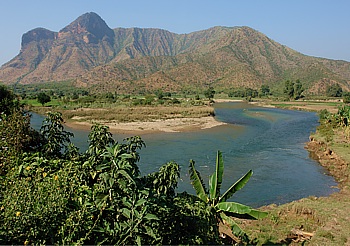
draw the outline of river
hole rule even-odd
[[[233,196],[232,200],[256,207],[273,203],[280,204],[310,196],[326,196],[336,191],[336,182],[318,162],[312,159],[304,148],[310,134],[318,124],[318,118],[316,113],[260,107],[245,103],[215,103],[216,119],[229,124],[208,129],[179,133],[159,133],[140,135],[146,143],[146,147],[140,151],[141,158],[139,166],[143,175],[157,170],[163,164],[169,161],[175,161],[181,166],[181,178],[178,185],[178,192],[186,191],[194,194],[188,175],[188,168],[189,160],[193,159],[206,184],[208,183],[208,177],[214,170],[217,150],[222,150],[225,168],[223,180],[222,191],[226,190],[230,185],[251,169],[254,173],[247,185]],[[66,127],[67,131],[73,132],[75,136],[72,142],[84,152],[88,146],[87,139],[88,131],[79,130]],[[43,119],[41,115],[33,114],[31,123],[34,128],[39,129]],[[122,135],[114,134],[114,138],[119,142],[131,135]]]

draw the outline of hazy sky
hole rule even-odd
[[[58,31],[86,12],[95,12],[101,16],[110,28],[123,27],[146,27],[161,28],[177,33],[188,33],[209,28],[215,26],[248,26],[257,30],[278,42],[304,54],[319,57],[350,61],[350,0],[211,0],[122,0],[61,0],[57,1],[49,0],[2,0],[0,11],[0,66],[19,54],[22,35],[28,31],[38,27],[43,27],[52,31]]]

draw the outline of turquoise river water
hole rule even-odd
[[[222,190],[226,190],[230,185],[251,169],[254,173],[247,185],[233,196],[232,200],[256,207],[273,203],[280,204],[310,196],[326,196],[336,191],[336,183],[323,167],[310,157],[308,151],[303,149],[311,132],[315,131],[319,119],[315,113],[259,107],[245,103],[228,102],[215,104],[216,119],[229,124],[212,128],[190,132],[170,133],[159,133],[140,135],[146,143],[146,147],[140,151],[141,159],[139,165],[142,175],[158,170],[161,165],[170,161],[176,161],[181,167],[181,178],[179,182],[177,192],[183,192],[194,193],[188,175],[188,168],[189,160],[193,159],[206,184],[209,176],[215,168],[216,150],[222,151],[225,166]],[[88,145],[87,139],[88,131],[74,129],[66,127],[67,131],[73,132],[75,136],[72,142],[84,152]],[[44,118],[34,113],[31,121],[34,128],[39,129]],[[131,135],[123,135],[113,134],[114,138],[120,142]]]

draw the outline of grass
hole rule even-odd
[[[134,105],[135,100],[140,99],[138,98],[127,100],[107,103],[102,101],[97,101],[93,103],[89,104],[89,106],[70,102],[70,103],[63,105],[60,101],[52,102],[52,106],[47,106],[43,107],[39,104],[35,104],[32,100],[27,103],[32,105],[30,109],[35,112],[44,115],[49,111],[57,111],[61,112],[65,120],[82,121],[92,122],[96,121],[108,123],[113,122],[122,122],[151,121],[163,119],[184,118],[197,118],[210,116],[214,116],[214,108],[206,103],[202,100],[182,100],[174,105],[171,101],[161,104],[154,103],[153,105]]]
[[[38,99],[22,99],[21,102],[27,105],[29,105],[35,107],[39,107],[43,106],[36,100]],[[48,107],[61,106],[62,104],[62,102],[56,99],[50,99],[52,100],[44,105],[44,106]]]
[[[158,106],[146,107],[136,106],[134,107],[117,107],[109,109],[84,109],[84,108],[73,110],[66,110],[62,111],[64,118],[69,119],[78,119],[86,121],[91,121],[95,119],[102,121],[111,122],[125,122],[146,121],[150,121],[162,119],[183,118],[195,117],[194,118],[209,116],[214,114],[213,108],[205,106],[184,107],[176,106],[177,107]]]
[[[311,197],[276,207],[271,206],[268,208],[270,211],[267,218],[244,225],[245,229],[250,237],[257,245],[270,244],[288,244],[294,241],[295,244],[301,244],[305,241],[309,245],[342,245],[350,239],[349,210],[350,201],[349,194],[336,194],[329,197],[320,197],[322,198]],[[305,238],[293,236],[292,233],[296,229],[304,232],[313,234],[312,238]]]
[[[331,112],[335,112],[339,109],[337,108],[343,104],[344,103],[337,101],[292,101],[288,102],[272,102],[269,104],[279,108],[283,108],[301,110],[312,111],[317,112],[321,110],[322,109],[326,109]]]

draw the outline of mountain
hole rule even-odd
[[[96,66],[105,64],[110,61],[115,57],[114,42],[115,40],[114,31],[108,27],[106,23],[96,13],[88,13],[83,15],[57,33],[42,28],[38,28],[30,31],[23,35],[21,49],[20,53],[10,61],[2,66],[0,70],[0,79],[7,83],[19,82],[22,83],[32,83],[46,81],[58,81],[71,79],[87,71]]]
[[[21,49],[19,54],[0,68],[0,80],[6,84],[17,83],[27,84],[40,82],[73,80],[77,86],[90,87],[98,91],[117,91],[121,93],[146,92],[161,89],[167,91],[178,91],[182,89],[205,88],[211,85],[217,88],[246,87],[258,88],[263,84],[277,86],[288,79],[293,80],[300,79],[310,93],[322,93],[329,84],[338,83],[346,90],[350,90],[350,66],[349,62],[312,57],[304,55],[272,40],[263,34],[248,27],[213,27],[208,29],[187,34],[176,34],[166,30],[151,28],[109,28],[103,19],[95,13],[86,13],[81,16],[58,32],[54,32],[43,28],[37,28],[23,34]]]

